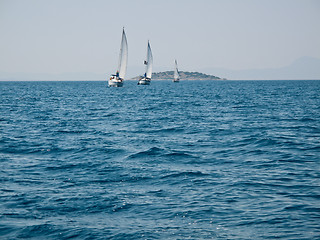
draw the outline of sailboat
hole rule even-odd
[[[144,62],[145,66],[146,64],[146,70],[144,75],[140,77],[139,82],[138,80],[138,85],[150,85],[152,73],[153,58],[149,41],[148,40],[147,51],[147,56],[145,61]]]
[[[179,72],[178,69],[177,62],[175,59],[174,77],[173,82],[179,82],[180,80]]]
[[[120,50],[118,67],[116,73],[116,74],[111,75],[109,81],[108,80],[109,87],[121,87],[123,86],[123,82],[126,72],[127,66],[128,52],[128,48],[126,35],[124,29],[125,28],[123,28],[121,44]]]

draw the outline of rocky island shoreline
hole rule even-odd
[[[206,74],[198,72],[193,72],[179,71],[180,79],[183,80],[226,80],[225,78],[221,78],[216,76]],[[152,79],[155,80],[172,80],[173,78],[173,71],[167,71],[163,72],[157,72],[152,74]],[[138,80],[140,76],[136,76],[138,77],[131,78],[131,80]]]

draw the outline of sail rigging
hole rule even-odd
[[[149,41],[148,42],[147,53],[146,62],[145,60],[146,68],[146,73],[145,75],[146,77],[151,79],[152,73],[153,58],[151,49]]]
[[[123,28],[122,37],[120,50],[119,59],[118,67],[117,71],[119,75],[119,78],[124,79],[124,78],[126,74],[127,67],[128,53],[128,48],[126,35],[124,30]]]
[[[175,60],[174,76],[174,79],[177,80],[180,78],[177,64],[177,61]]]

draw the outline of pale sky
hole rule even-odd
[[[128,72],[144,71],[143,61],[146,55],[147,41],[150,40],[154,61],[154,71],[165,70],[172,70],[174,59],[178,59],[180,70],[193,71],[204,68],[250,69],[259,68],[275,68],[285,66],[304,56],[320,58],[320,0],[112,0],[0,0],[0,72],[62,73],[71,72],[114,73],[117,67],[122,30],[124,26],[127,35],[129,52]]]

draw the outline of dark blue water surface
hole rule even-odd
[[[178,84],[167,81],[153,81],[150,86],[137,86],[135,82],[127,81],[123,88],[108,88],[106,82],[0,82],[0,239],[246,239],[320,239],[320,81],[182,81]]]

